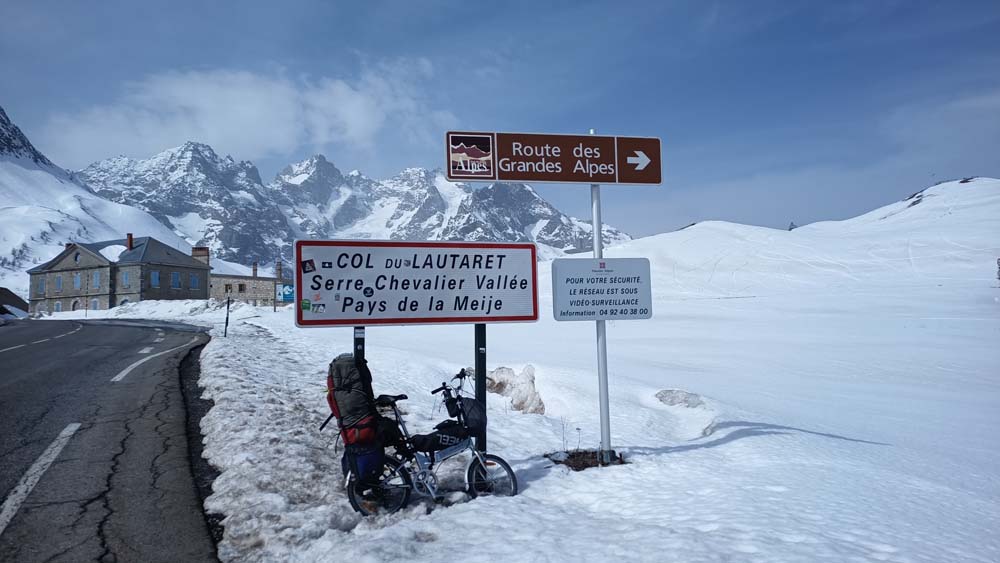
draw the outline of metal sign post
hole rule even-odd
[[[607,365],[606,320],[596,320],[596,331],[598,366],[601,436],[600,460],[602,464],[610,464],[612,457],[610,427],[610,416]],[[595,260],[603,258],[602,221],[601,217],[600,184],[591,184],[593,251]],[[595,134],[594,129],[590,129],[590,136]]]
[[[476,323],[475,328],[475,398],[482,406],[485,413],[487,388],[486,377],[486,324],[480,323]],[[476,446],[479,451],[485,452],[487,448],[487,438],[485,428],[482,435],[476,437]]]
[[[365,359],[365,326],[356,326],[354,329],[354,343],[353,347],[355,360],[360,361]]]

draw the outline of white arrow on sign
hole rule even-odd
[[[627,163],[636,165],[636,170],[639,171],[643,170],[651,161],[647,155],[642,151],[638,150],[633,153],[637,156],[631,156],[627,157]]]

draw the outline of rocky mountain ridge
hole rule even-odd
[[[190,142],[143,160],[116,157],[94,163],[77,173],[95,193],[106,199],[145,210],[191,244],[209,246],[217,257],[246,264],[253,261],[271,263],[279,257],[289,261],[291,242],[297,238],[359,238],[405,240],[531,241],[539,244],[542,257],[591,250],[591,224],[563,214],[525,184],[494,183],[481,188],[447,181],[439,170],[409,168],[386,180],[376,180],[355,171],[345,174],[321,154],[283,168],[270,183],[264,184],[253,163],[220,156],[208,145]],[[602,231],[606,245],[631,239],[627,234],[605,225]]]

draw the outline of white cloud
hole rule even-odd
[[[283,73],[262,73],[225,69],[168,72],[152,75],[126,85],[122,94],[112,103],[89,107],[80,111],[53,114],[42,129],[38,144],[42,150],[63,167],[80,168],[94,161],[120,154],[142,158],[189,140],[205,142],[240,159],[284,157],[306,149],[318,151],[344,149],[355,152],[373,151],[383,136],[391,133],[392,144],[417,144],[438,138],[443,130],[457,121],[449,111],[432,107],[427,88],[434,67],[425,59],[409,59],[365,65],[358,77],[290,77]]]

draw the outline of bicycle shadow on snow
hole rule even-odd
[[[620,451],[625,455],[626,465],[630,456],[671,454],[718,447],[740,440],[757,437],[799,434],[804,434],[854,443],[878,446],[893,446],[889,443],[850,437],[831,433],[814,431],[796,427],[768,423],[736,420],[712,423],[705,431],[705,435],[685,444],[670,446],[621,446]],[[558,465],[544,456],[515,460],[512,464],[517,467],[517,476],[521,491],[529,489],[531,483],[545,477]],[[719,431],[733,429],[723,435],[704,441]]]
[[[703,436],[691,441],[696,443],[659,447],[646,447],[640,446],[623,448],[624,453],[655,454],[666,454],[718,447],[739,440],[754,437],[780,435],[804,434],[855,443],[880,446],[892,446],[888,443],[845,436],[831,433],[814,431],[796,427],[762,422],[742,421],[730,421],[716,422],[707,427]],[[720,430],[735,429],[725,434],[707,441],[700,441],[714,435]]]

